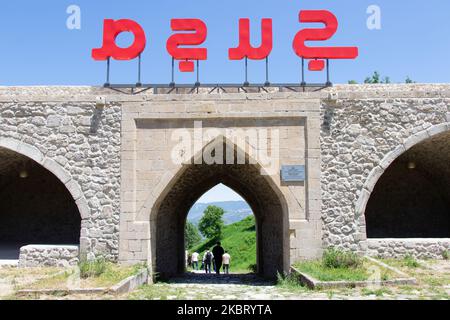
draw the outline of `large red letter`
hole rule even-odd
[[[272,50],[273,44],[272,19],[262,19],[262,39],[261,46],[257,48],[252,47],[250,43],[250,19],[239,19],[239,44],[238,48],[233,48],[229,49],[229,60],[241,60],[246,57],[250,59],[256,60],[260,60],[264,59],[269,56]]]
[[[105,19],[104,23],[103,44],[102,48],[92,50],[92,56],[94,60],[106,60],[110,57],[117,60],[131,60],[139,56],[144,51],[146,44],[146,38],[145,33],[141,26],[133,20],[125,19],[115,21],[111,19]],[[116,45],[116,37],[123,32],[131,32],[134,36],[134,42],[129,48],[121,48]]]
[[[196,31],[192,33],[174,34],[168,39],[166,47],[169,54],[176,60],[186,60],[180,62],[179,66],[181,72],[194,72],[194,64],[191,60],[207,60],[207,48],[180,48],[180,46],[193,45],[200,45],[207,39],[207,26],[201,19],[171,19],[171,29],[174,31]]]
[[[324,41],[329,39],[334,35],[338,28],[338,22],[336,17],[331,12],[324,10],[306,10],[304,11],[300,11],[299,18],[300,22],[311,23],[323,23],[326,27],[322,29],[305,29],[298,32],[294,40],[293,45],[295,53],[300,57],[307,59],[355,59],[358,55],[358,47],[309,47],[305,45],[305,41]],[[314,60],[310,62],[310,69],[315,71],[323,69],[323,62],[319,62]]]

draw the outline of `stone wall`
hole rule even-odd
[[[272,276],[278,271],[288,271],[290,264],[298,260],[319,257],[322,252],[322,223],[320,213],[320,93],[277,92],[267,93],[237,93],[236,89],[233,93],[191,94],[146,94],[139,97],[139,101],[124,104],[122,122],[122,202],[120,260],[127,263],[147,261],[155,267],[170,265],[159,272],[172,271],[184,256],[181,243],[171,244],[176,234],[181,239],[182,225],[190,207],[201,194],[220,182],[231,184],[245,199],[252,199],[261,209],[254,214],[262,220],[258,234],[259,243],[265,252],[259,255],[259,269]],[[242,172],[232,172],[231,166],[216,168],[208,181],[203,180],[208,177],[207,170],[198,170],[187,178],[182,176],[197,155],[197,151],[206,150],[220,137],[225,137],[233,147],[237,144],[227,134],[227,130],[244,137],[246,131],[266,131],[270,135],[276,131],[279,136],[268,136],[264,143],[244,140],[244,147],[239,146],[252,160],[256,160],[254,168],[264,167],[262,159],[256,155],[263,153],[279,155],[275,168],[267,177],[268,184],[261,180],[261,170],[254,170],[242,165]],[[306,165],[306,181],[291,183],[281,181],[280,165]],[[179,142],[177,134],[181,131],[191,138],[188,146],[182,150],[184,154],[189,154],[185,164],[174,163],[173,153]],[[198,136],[195,123],[201,121],[204,135]],[[175,251],[163,256],[168,247]],[[187,186],[180,192],[175,191],[181,185]],[[248,180],[249,173],[259,176]],[[214,133],[207,134],[209,129],[215,129]],[[172,195],[172,199],[166,200],[167,195]],[[186,151],[190,149],[196,151],[192,153]]]
[[[450,130],[448,123],[450,119],[450,85],[350,85],[331,88],[327,99],[322,100],[322,121],[321,138],[322,160],[322,214],[324,225],[324,246],[334,246],[355,251],[365,252],[367,248],[365,218],[365,207],[372,191],[379,177],[396,158],[417,143],[434,134]]]
[[[155,94],[150,91],[140,95],[127,95],[100,88],[86,87],[44,87],[0,88],[0,147],[7,148],[30,157],[57,176],[72,195],[82,218],[80,248],[91,255],[102,254],[113,260],[117,260],[120,252],[122,261],[137,262],[151,259],[150,232],[150,214],[167,192],[182,167],[166,161],[171,156],[170,133],[177,128],[193,129],[185,123],[203,119],[212,128],[217,122],[223,127],[246,128],[245,123],[252,122],[251,127],[260,127],[263,121],[275,121],[274,127],[280,128],[281,164],[306,164],[306,182],[299,185],[283,185],[278,174],[272,179],[280,196],[285,198],[288,217],[286,229],[288,255],[284,260],[290,262],[303,258],[319,256],[323,247],[334,246],[366,253],[368,243],[366,239],[365,208],[378,179],[396,158],[416,144],[434,135],[450,130],[450,85],[407,85],[342,85],[316,92],[290,92],[286,89],[271,88],[266,92],[243,92],[238,88],[230,88],[228,93],[201,88],[199,94]],[[97,96],[106,97],[106,108],[95,108]],[[296,126],[285,124],[297,120]],[[295,142],[299,146],[290,150]]]
[[[19,267],[23,268],[34,267],[39,267],[43,266],[48,267],[64,267],[75,266],[79,261],[79,246],[63,246],[41,245],[29,245],[21,248],[20,250],[19,263]]]
[[[120,130],[121,110],[119,104],[110,103],[105,109],[96,109],[96,89],[87,87],[33,87],[15,88],[1,87],[0,92],[0,146],[7,148],[30,157],[56,175],[71,193],[82,216],[80,245],[82,250],[91,255],[105,255],[108,259],[116,260],[118,256],[120,201]]]
[[[370,256],[382,258],[402,258],[409,255],[419,259],[444,259],[444,252],[450,253],[450,239],[416,239],[412,238],[410,239],[367,239],[367,254]]]

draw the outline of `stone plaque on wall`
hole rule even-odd
[[[303,165],[288,165],[286,166],[282,166],[281,169],[281,178],[282,182],[304,182],[305,180],[305,166]]]

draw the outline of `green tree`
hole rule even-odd
[[[390,78],[388,77],[384,77],[382,80],[380,73],[376,71],[375,71],[372,76],[366,78],[364,82],[364,83],[369,84],[390,84],[391,82]]]
[[[348,84],[357,84],[359,83],[355,80],[350,80],[349,79]]]
[[[209,239],[219,240],[222,238],[223,226],[224,228],[223,216],[225,212],[222,208],[215,206],[209,206],[205,209],[204,214],[199,223],[199,230],[205,237]]]
[[[368,77],[365,79],[364,83],[369,84],[376,84],[380,83],[380,74],[376,71],[375,71],[372,76]]]
[[[411,84],[416,82],[414,81],[413,81],[408,75],[405,81],[406,84]]]
[[[201,241],[201,237],[199,233],[198,229],[193,223],[189,222],[186,223],[185,236],[185,245],[187,249],[191,249],[193,247]]]

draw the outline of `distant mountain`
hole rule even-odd
[[[248,204],[244,201],[226,201],[222,202],[202,203],[196,203],[191,209],[188,216],[188,220],[197,226],[202,216],[204,211],[208,206],[213,205],[224,209],[225,213],[223,218],[225,225],[229,225],[240,221],[249,216],[253,214],[251,209]]]

